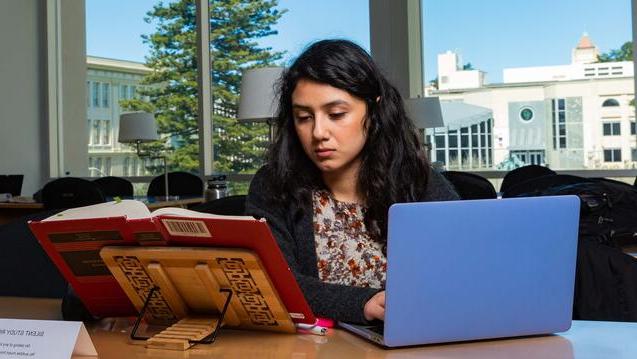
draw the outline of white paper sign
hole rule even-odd
[[[69,359],[72,355],[85,356],[98,356],[95,348],[82,322],[35,320],[0,319],[0,358],[26,358]]]

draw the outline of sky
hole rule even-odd
[[[435,78],[437,54],[450,50],[460,53],[463,63],[470,62],[474,68],[487,72],[487,83],[501,83],[503,68],[570,64],[571,53],[583,33],[587,33],[593,42],[603,52],[618,48],[631,38],[630,0],[535,0],[531,1],[497,0],[423,0],[423,44],[425,81]],[[271,47],[277,51],[287,51],[284,60],[289,63],[308,43],[325,38],[347,38],[369,50],[369,0],[279,0],[279,8],[288,10],[274,27],[279,33],[259,40],[260,45]],[[141,35],[153,33],[154,26],[143,21],[145,14],[159,0],[86,0],[87,16],[87,51],[89,55],[143,62],[149,48],[141,41]]]

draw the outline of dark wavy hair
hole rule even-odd
[[[406,115],[402,99],[396,88],[388,82],[367,52],[359,46],[347,40],[323,40],[310,45],[283,74],[278,84],[279,100],[277,116],[275,120],[275,138],[268,151],[267,162],[273,181],[278,188],[273,192],[280,196],[274,199],[285,202],[294,201],[302,208],[302,204],[311,201],[312,190],[325,187],[319,170],[305,153],[295,131],[292,107],[292,94],[299,80],[305,79],[324,84],[343,90],[367,103],[367,112],[363,125],[368,133],[361,155],[361,166],[358,177],[358,189],[365,202],[365,223],[371,237],[386,241],[388,207],[393,203],[423,200],[427,185],[430,167],[413,123]]]

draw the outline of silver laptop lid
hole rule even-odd
[[[487,200],[394,204],[389,211],[387,284],[386,288],[385,345],[396,346],[528,335],[566,331],[571,323],[579,213],[579,199],[575,196],[561,196]]]

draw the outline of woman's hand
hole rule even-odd
[[[377,319],[384,321],[385,311],[385,290],[377,293],[372,297],[368,300],[364,307],[364,316],[366,320],[371,321]]]

